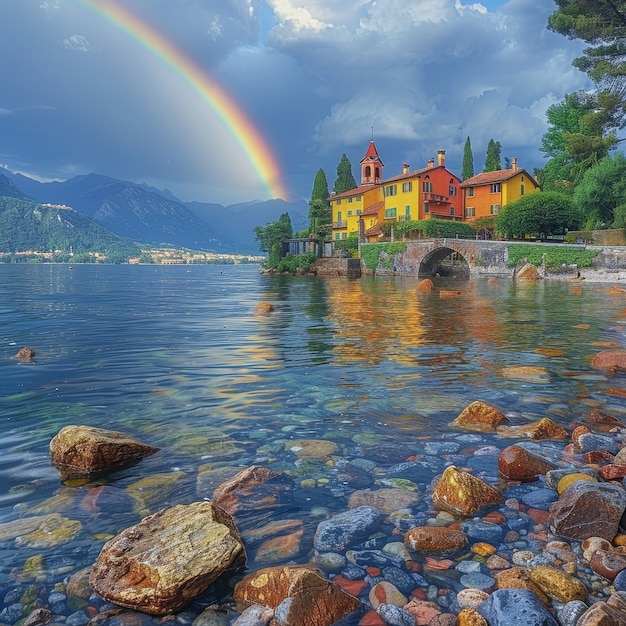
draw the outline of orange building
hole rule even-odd
[[[464,199],[464,216],[468,223],[478,218],[497,216],[501,208],[527,194],[539,191],[539,184],[526,170],[517,167],[517,158],[512,158],[511,163],[511,168],[497,171],[480,173],[466,180],[461,183]]]

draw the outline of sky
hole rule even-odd
[[[402,173],[403,162],[418,170],[441,149],[446,151],[446,166],[460,176],[464,143],[470,136],[476,173],[483,170],[488,140],[500,141],[503,159],[517,157],[519,166],[531,171],[547,162],[538,148],[547,126],[545,111],[568,93],[592,87],[587,77],[570,64],[584,46],[546,29],[548,16],[557,8],[551,0],[485,0],[478,2],[451,0],[0,0],[0,53],[3,63],[0,93],[0,165],[41,181],[62,180],[92,172],[169,190],[183,200],[230,204],[278,197],[309,200],[316,171],[323,168],[331,191],[342,155],[347,154],[358,183],[361,160],[373,136],[384,166],[384,178]]]

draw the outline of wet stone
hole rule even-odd
[[[461,530],[467,534],[468,538],[472,541],[476,541],[497,544],[502,540],[503,530],[500,525],[486,522],[472,520],[470,521],[461,522]]]
[[[614,437],[593,433],[584,433],[578,439],[579,445],[583,453],[598,450],[603,450],[615,455],[620,450],[618,440]]]
[[[480,605],[477,610],[486,619],[489,624],[500,624],[510,626],[558,626],[557,622],[543,605],[535,593],[524,589],[498,589],[491,594],[488,599]]]
[[[382,442],[375,446],[363,448],[363,456],[375,462],[387,465],[399,463],[404,461],[413,454],[413,450],[396,442]]]
[[[426,454],[437,456],[455,454],[458,452],[461,446],[459,443],[451,441],[428,441],[424,446],[424,450]]]
[[[412,615],[401,607],[390,604],[382,604],[376,608],[376,611],[388,626],[415,626],[415,620]]]
[[[388,468],[386,475],[389,478],[402,478],[407,479],[415,483],[429,483],[445,466],[444,461],[435,457],[431,457],[427,460],[419,461],[412,461],[396,464]]]
[[[556,607],[556,614],[561,625],[562,626],[576,626],[579,619],[587,610],[589,607],[582,601],[578,600],[574,600]]]
[[[488,590],[495,586],[496,582],[495,579],[487,575],[480,573],[472,573],[463,574],[460,579],[461,584],[465,586],[466,588],[482,590]]]
[[[323,552],[341,551],[350,545],[366,537],[377,529],[379,524],[382,520],[383,516],[378,509],[368,506],[363,506],[345,511],[319,523],[313,539],[313,543],[316,550]]]
[[[594,553],[590,561],[590,566],[592,570],[601,576],[609,580],[613,581],[620,572],[626,570],[626,554],[621,554],[616,552],[603,549],[597,549]]]
[[[528,507],[547,511],[552,503],[556,501],[558,496],[554,490],[545,488],[541,488],[528,492],[522,496],[521,500]]]
[[[577,468],[574,470],[570,468],[559,468],[547,472],[545,476],[545,483],[546,487],[556,490],[559,482],[566,475],[574,473],[583,473],[589,476],[595,480],[598,478],[598,474],[596,470],[591,468]]]
[[[538,476],[545,474],[551,470],[556,469],[556,465],[533,453],[518,445],[513,445],[504,449],[500,455],[498,461],[498,469],[501,475],[509,480],[532,481],[536,480]]]

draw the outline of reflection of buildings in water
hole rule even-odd
[[[422,326],[423,314],[420,309],[420,303],[413,288],[407,289],[405,285],[396,285],[394,280],[364,277],[359,280],[328,280],[328,300],[330,304],[329,318],[334,324],[336,337],[342,341],[335,347],[334,362],[340,364],[345,361],[363,361],[367,363],[376,363],[386,360],[410,362],[414,360],[409,349],[421,345],[425,331]]]
[[[413,365],[416,361],[415,348],[426,345],[467,345],[472,338],[479,344],[499,344],[503,339],[498,320],[496,294],[477,292],[476,284],[471,281],[462,283],[460,295],[450,298],[440,298],[437,285],[433,292],[419,292],[415,290],[416,282],[409,284],[386,278],[380,279],[364,277],[358,281],[329,281],[330,319],[334,322],[336,335],[343,341],[335,348],[334,361],[339,364],[345,361],[362,361],[373,364],[387,359]],[[434,365],[440,365],[447,360],[459,357],[451,352],[432,356]]]

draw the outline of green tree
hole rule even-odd
[[[495,219],[496,230],[508,238],[513,237],[522,238],[528,236],[538,238],[546,238],[551,235],[563,235],[567,229],[576,229],[580,223],[580,216],[573,201],[569,196],[555,192],[540,192],[523,196],[519,199],[506,205]]]
[[[309,204],[310,233],[314,234],[323,239],[327,239],[330,235],[331,230],[332,214],[331,206],[328,200],[329,195],[327,179],[324,170],[319,168],[314,180],[311,197]]]
[[[293,230],[291,220],[288,213],[282,213],[277,221],[265,224],[267,226],[258,226],[254,228],[255,237],[260,243],[260,249],[268,253],[268,257],[265,263],[265,267],[269,269],[275,269],[280,263],[282,256],[282,240],[293,237]]]
[[[348,191],[357,187],[357,185],[352,172],[352,165],[344,152],[337,167],[337,177],[334,184],[334,192],[338,194]]]
[[[501,164],[501,150],[502,148],[500,143],[490,139],[486,153],[484,172],[490,172],[502,169]]]
[[[470,137],[468,136],[464,146],[464,149],[462,165],[462,172],[461,176],[464,181],[474,176],[474,170],[473,155],[471,145]]]
[[[607,155],[616,142],[615,134],[610,130],[611,120],[603,122],[599,113],[598,95],[581,91],[567,94],[563,101],[550,106],[547,111],[548,130],[543,136],[541,150],[550,160],[539,174],[539,180],[544,190],[556,190],[572,193],[586,171]]]
[[[619,223],[623,221],[621,207],[626,203],[626,158],[621,152],[601,159],[594,167],[586,171],[574,194],[574,200],[585,219],[588,228],[604,228],[612,226],[617,217]],[[617,207],[621,208],[616,216],[615,211]]]

